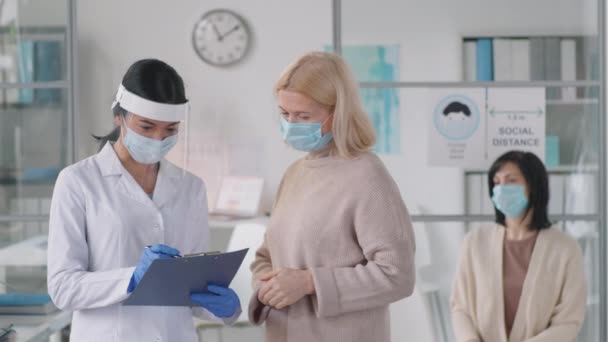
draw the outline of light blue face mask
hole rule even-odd
[[[152,164],[157,163],[177,144],[177,134],[166,138],[163,140],[152,139],[141,135],[137,133],[128,127],[124,126],[127,128],[127,133],[123,138],[123,142],[133,159],[142,164]]]
[[[282,117],[281,120],[281,132],[284,140],[293,148],[297,150],[308,152],[320,150],[328,144],[332,140],[333,136],[332,131],[324,135],[322,133],[322,127],[324,123],[290,123]]]
[[[529,202],[525,194],[525,187],[521,185],[511,184],[506,185],[498,185],[493,188],[493,193],[492,200],[496,208],[508,218],[517,218],[527,209]]]

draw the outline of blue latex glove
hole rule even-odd
[[[191,300],[195,303],[206,309],[217,317],[222,318],[232,318],[240,307],[240,301],[236,293],[232,289],[213,285],[209,285],[207,289],[210,293],[191,293]]]
[[[154,260],[159,259],[165,259],[172,258],[179,255],[179,251],[177,249],[161,244],[158,244],[145,248],[140,259],[140,261],[135,270],[132,276],[128,287],[127,292],[130,293],[135,289]]]

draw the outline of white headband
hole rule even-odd
[[[120,83],[115,99],[112,104],[112,111],[118,103],[124,109],[132,113],[143,116],[149,119],[168,122],[175,122],[185,120],[189,107],[189,101],[182,104],[171,104],[161,103],[145,99],[129,91]]]

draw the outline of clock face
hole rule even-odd
[[[201,59],[209,64],[217,66],[226,66],[234,64],[243,59],[249,49],[251,38],[250,32],[245,22],[240,16],[233,12],[228,10],[214,10],[205,14],[196,24],[193,31],[193,45],[195,50]]]

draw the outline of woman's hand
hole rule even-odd
[[[310,270],[301,270],[285,268],[276,270],[265,275],[260,278],[263,284],[258,293],[258,299],[264,304],[280,310],[295,303],[305,296],[310,295],[315,293],[314,281]]]

